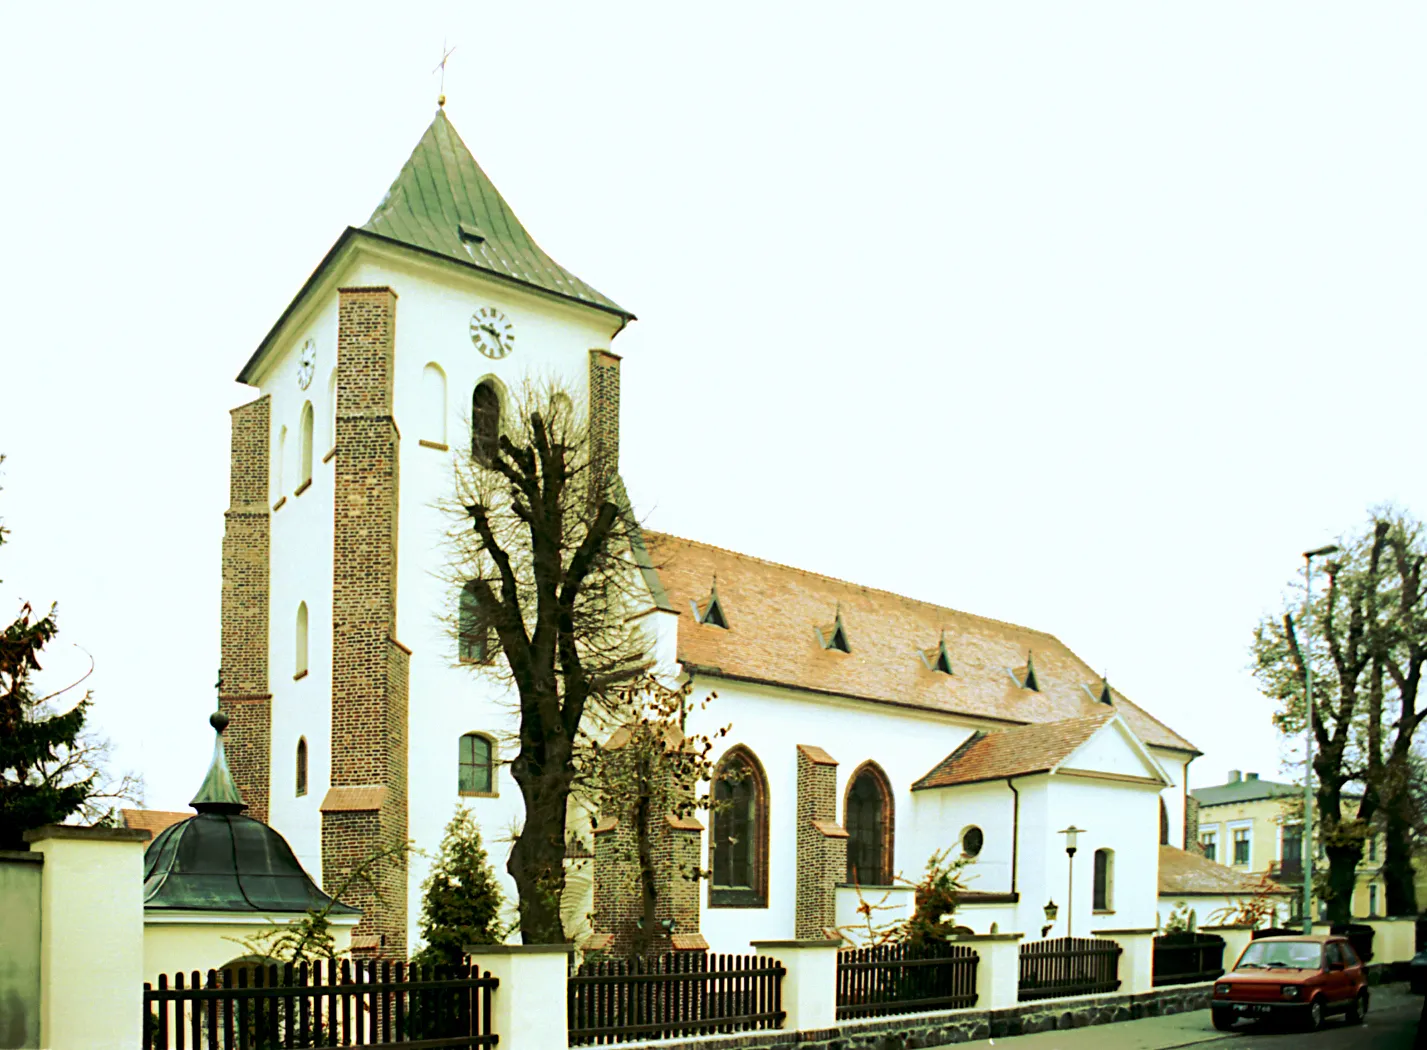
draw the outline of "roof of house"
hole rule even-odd
[[[536,244],[465,145],[441,108],[363,230],[483,269],[494,274],[625,317],[634,316],[559,265]]]
[[[681,614],[677,659],[691,671],[1016,724],[1062,722],[1108,711],[1099,700],[1104,679],[1052,635],[771,562],[667,534],[645,532],[649,553],[674,609]],[[1192,744],[1112,689],[1113,708],[1142,743],[1198,753]],[[699,623],[693,608],[706,609],[715,577],[727,629]],[[851,651],[825,649],[821,635],[840,616]],[[932,670],[943,632],[953,674]],[[1025,669],[1032,653],[1038,690],[1024,688]]]
[[[1289,895],[1295,891],[1269,880],[1265,875],[1243,872],[1210,860],[1199,854],[1161,844],[1159,859],[1159,896],[1236,896],[1264,893]]]
[[[1202,807],[1247,802],[1302,794],[1303,788],[1301,784],[1288,784],[1258,779],[1256,775],[1250,774],[1248,778],[1219,785],[1194,789],[1189,793]]]
[[[977,732],[913,785],[914,790],[952,786],[1051,771],[1114,717],[1114,710],[1105,711],[1067,720],[1023,726],[987,733]]]
[[[188,819],[193,816],[193,812],[182,812],[139,809],[122,809],[120,813],[125,827],[149,830],[154,838],[169,826]]]

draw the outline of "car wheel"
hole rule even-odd
[[[1233,1014],[1230,1010],[1224,1009],[1215,1009],[1211,1010],[1213,1024],[1216,1030],[1227,1031],[1234,1027],[1235,1019]]]
[[[1315,1032],[1323,1028],[1324,1014],[1321,998],[1316,998],[1311,1001],[1305,1014],[1305,1025],[1308,1031]]]
[[[1361,1023],[1366,1017],[1369,1007],[1369,996],[1367,990],[1362,990],[1346,1013],[1346,1020],[1350,1023]]]

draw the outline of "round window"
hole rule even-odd
[[[971,826],[964,830],[961,841],[963,855],[967,857],[976,857],[982,850],[984,839],[983,832],[979,827]]]

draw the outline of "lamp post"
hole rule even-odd
[[[1067,936],[1073,936],[1073,859],[1076,852],[1078,835],[1086,830],[1077,828],[1073,824],[1057,833],[1066,835],[1066,851],[1068,858],[1067,926]]]
[[[1303,861],[1302,866],[1302,919],[1304,935],[1312,935],[1312,886],[1314,853],[1312,776],[1313,746],[1312,651],[1311,616],[1312,582],[1312,558],[1339,552],[1339,546],[1327,545],[1304,553],[1305,565],[1305,595],[1302,621],[1303,637],[1300,647],[1303,657],[1305,676],[1305,726],[1304,735],[1305,757],[1304,790],[1304,814],[1302,844]]]
[[[1053,926],[1058,914],[1058,907],[1051,898],[1044,908],[1044,913],[1047,923],[1042,929],[1041,934],[1041,939],[1044,940]]]

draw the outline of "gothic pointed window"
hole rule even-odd
[[[1094,911],[1112,911],[1114,906],[1113,901],[1114,855],[1111,849],[1097,849],[1094,854],[1093,899],[1092,907]]]
[[[444,371],[436,363],[428,363],[423,370],[422,385],[422,394],[421,437],[430,442],[442,445],[446,445],[446,377]]]
[[[311,481],[313,468],[314,412],[311,402],[305,402],[300,417],[300,426],[299,479],[297,493],[301,493]]]
[[[889,785],[882,771],[874,764],[869,763],[856,772],[849,786],[845,803],[845,826],[848,833],[847,858],[847,882],[865,886],[888,886],[892,879],[892,798]]]
[[[481,796],[495,794],[494,764],[494,748],[491,739],[483,734],[468,733],[460,737],[458,785],[459,794]]]
[[[472,456],[480,465],[489,466],[494,463],[498,447],[500,427],[500,396],[493,382],[487,380],[479,384],[473,391],[471,416]]]
[[[461,662],[472,663],[485,663],[489,661],[491,649],[491,630],[488,624],[482,622],[475,583],[470,581],[463,588],[460,597],[458,619],[458,655]]]
[[[308,608],[304,601],[298,605],[295,628],[295,658],[294,679],[300,679],[308,674]]]
[[[752,752],[740,746],[729,751],[717,766],[714,778],[710,869],[712,873],[709,894],[709,907],[767,907],[767,862],[768,838],[767,783],[760,764]]]
[[[1163,798],[1160,798],[1160,845],[1170,845],[1170,823],[1169,816],[1166,804]]]
[[[298,740],[296,752],[296,762],[295,793],[298,797],[307,795],[308,790],[308,746],[304,736]]]

